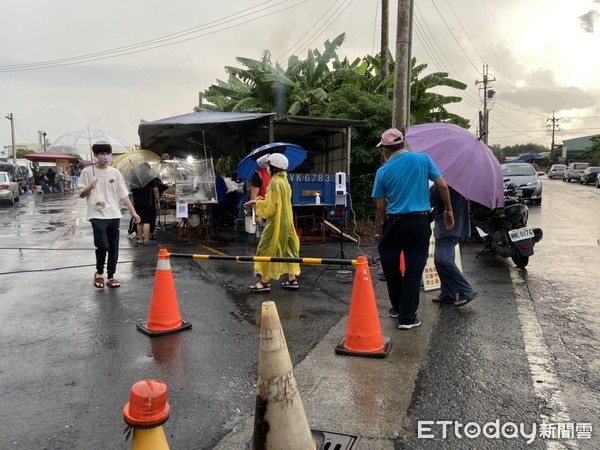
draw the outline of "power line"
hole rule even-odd
[[[417,25],[416,30],[420,27],[425,38],[425,39],[429,44],[439,61],[439,65],[440,69],[453,74],[454,77],[458,76],[458,71],[453,67],[451,63],[445,55],[441,47],[437,42],[427,23],[424,19],[417,5],[415,5],[415,9],[421,18],[415,17],[415,22]],[[478,107],[480,105],[480,101],[477,95],[470,97],[468,93],[472,93],[470,86],[467,85],[467,90],[462,90],[454,89],[458,92],[467,100],[470,100],[469,105]],[[440,54],[435,50],[435,46],[440,50]],[[450,67],[451,70],[447,70],[446,66]],[[430,44],[432,40],[433,44]],[[425,43],[423,47],[426,47]],[[442,57],[445,63],[442,61]],[[430,35],[431,41],[429,38]]]
[[[283,64],[281,61],[288,58],[293,55],[300,53],[300,49],[307,48],[305,43],[303,43],[304,41],[311,42],[317,32],[327,27],[333,22],[329,22],[335,13],[336,14],[347,0],[336,0],[320,17],[294,44],[283,53],[281,57],[277,58],[277,62]],[[331,10],[339,3],[340,3],[334,11]],[[319,26],[319,22],[323,22],[323,24]],[[312,31],[312,33],[307,39],[307,37]],[[313,31],[316,27],[317,29]]]
[[[374,18],[373,30],[372,47],[371,52],[372,56],[375,52],[375,44],[376,34],[378,22],[379,16],[378,18],[379,12],[379,6],[380,0],[374,0],[376,4],[375,19]]]
[[[483,63],[485,64],[486,62],[485,60],[479,52],[473,41],[468,33],[462,24],[462,23],[456,14],[449,1],[450,0],[446,0],[447,3],[455,18],[458,23],[473,47]]]
[[[250,18],[250,16],[255,15],[261,12],[271,10],[289,2],[289,0],[284,0],[263,8],[256,7],[271,2],[265,2],[256,6],[249,8],[199,26],[156,38],[150,40],[93,53],[73,57],[15,65],[0,66],[0,72],[9,72],[35,70],[68,65],[82,64],[90,62],[144,52],[163,47],[174,45],[241,26],[296,7],[312,0],[301,0],[289,6],[277,9],[274,11]],[[234,24],[226,27],[221,26],[246,18],[244,22]],[[201,32],[217,27],[223,27],[213,31]],[[197,35],[181,39],[182,37],[195,34],[202,33]]]
[[[342,0],[342,4],[334,11],[330,15],[320,27],[312,33],[305,44],[301,48],[300,44],[301,38],[292,48],[296,47],[298,49],[294,52],[292,52],[290,56],[293,54],[299,54],[309,49],[313,45],[317,38],[319,38],[327,28],[333,24],[348,7],[352,4],[354,0]],[[278,63],[284,57],[282,57],[277,59]],[[328,11],[330,11],[332,7],[330,7]],[[290,51],[288,50],[284,55]],[[339,0],[336,0],[336,4]],[[345,5],[343,4],[348,1]],[[304,36],[306,36],[306,32]]]
[[[435,4],[436,3],[432,0],[431,1],[431,2],[441,19],[444,24],[450,33],[452,37],[464,55],[478,73],[481,75],[481,73],[477,67],[470,58],[464,49],[461,45],[456,37],[452,31],[441,13]]]
[[[475,51],[481,60],[485,62],[485,61],[474,42],[458,17],[448,0],[446,1],[456,20]],[[507,108],[527,114],[533,114],[541,117],[546,115],[537,112],[520,104],[518,100],[514,99],[501,89],[495,87],[496,90],[528,111],[526,111],[508,107]],[[435,4],[432,0],[432,3],[437,12],[455,41],[469,62],[474,65],[464,49],[460,44]],[[512,87],[515,91],[520,92],[520,91],[504,78],[500,75],[498,75],[505,83]],[[511,116],[505,115],[508,120],[517,123]],[[523,97],[530,98],[525,94],[521,93]],[[544,104],[539,106],[541,106],[545,108]]]

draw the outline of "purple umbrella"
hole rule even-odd
[[[466,198],[491,208],[504,207],[504,191],[502,170],[499,162],[489,147],[469,131],[455,125],[444,123],[430,123],[411,126],[406,135],[406,139],[411,150],[418,153],[426,153],[432,158],[447,183]]]

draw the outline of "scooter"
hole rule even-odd
[[[534,245],[542,239],[543,231],[539,228],[531,228],[527,226],[528,216],[528,208],[516,195],[518,185],[510,183],[505,189],[505,204],[504,208],[491,209],[479,204],[472,202],[471,213],[471,223],[475,230],[479,239],[485,243],[484,249],[477,256],[481,255],[486,250],[505,258],[510,257],[517,267],[522,269],[526,267],[529,261],[529,257],[534,254]]]

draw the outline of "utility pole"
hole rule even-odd
[[[388,68],[389,60],[388,56],[389,40],[389,4],[388,0],[382,0],[382,10],[381,33],[381,55],[380,59],[381,69],[380,67],[381,78],[382,82],[388,75]],[[388,94],[387,89],[384,89],[383,95],[384,99],[388,100]]]
[[[493,98],[495,92],[487,87],[489,83],[497,80],[494,78],[488,78],[488,66],[487,64],[483,66],[483,81],[476,80],[476,85],[483,83],[483,111],[479,111],[479,121],[480,137],[485,144],[488,145],[489,123],[489,111],[487,107],[487,100]]]
[[[39,131],[38,129],[38,138],[39,142],[42,146],[44,152],[48,151],[47,150],[47,143],[46,139],[47,133],[44,131]]]
[[[410,97],[411,63],[412,29],[413,7],[414,0],[398,0],[398,8],[396,42],[395,80],[394,87],[393,109],[392,126],[402,130],[407,130],[410,120]]]
[[[11,137],[12,141],[13,157],[13,164],[17,165],[16,164],[16,148],[15,143],[14,124],[13,115],[14,114],[10,113],[5,117],[11,122]]]
[[[555,132],[559,131],[559,119],[555,118],[554,111],[553,112],[552,118],[547,119],[547,125],[547,129],[552,132],[552,136],[550,154],[550,161],[554,161],[555,136]],[[549,121],[550,123],[549,125],[548,123]]]

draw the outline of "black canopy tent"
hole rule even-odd
[[[241,159],[253,149],[261,145],[272,142],[290,142],[304,147],[308,153],[308,159],[295,171],[318,173],[332,173],[337,171],[350,172],[350,139],[352,126],[364,126],[366,121],[304,117],[294,116],[276,117],[275,113],[245,113],[200,111],[150,122],[142,121],[138,128],[141,147],[152,151],[158,154],[167,153],[173,156],[185,157],[190,154],[215,158],[237,154]]]

